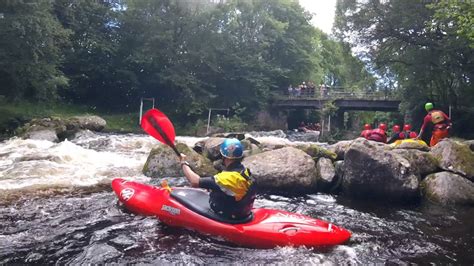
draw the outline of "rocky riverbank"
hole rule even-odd
[[[412,202],[427,200],[441,204],[451,204],[474,205],[474,155],[472,141],[461,142],[448,139],[442,141],[431,149],[424,145],[413,143],[396,146],[369,141],[362,138],[349,141],[343,141],[324,147],[316,144],[280,141],[258,141],[250,137],[245,138],[241,136],[245,149],[244,165],[250,168],[257,185],[262,189],[280,192],[305,193],[321,192],[330,193],[341,193],[354,198],[376,199],[393,202]],[[203,176],[213,175],[220,169],[219,146],[223,138],[212,137],[197,143],[194,147],[178,144],[178,150],[188,155],[190,163],[197,173]],[[153,177],[164,177],[183,176],[175,155],[169,147],[159,145],[152,150],[143,170],[145,175]]]
[[[231,134],[230,136],[241,139],[245,148],[243,163],[250,168],[256,183],[262,189],[277,192],[304,193],[322,192],[329,193],[342,193],[350,197],[378,199],[394,202],[413,202],[427,200],[441,204],[453,204],[474,205],[474,140],[467,141],[443,140],[433,148],[417,143],[406,143],[396,146],[369,141],[362,138],[338,142],[332,145],[309,142],[290,141],[283,138],[260,137],[257,139],[248,134]],[[18,130],[23,138],[41,139],[56,142],[74,138],[77,133],[83,130],[102,131],[106,125],[106,121],[98,116],[78,116],[67,119],[47,118],[33,120]],[[190,147],[183,143],[177,143],[178,150],[187,155],[191,164],[199,175],[208,176],[216,174],[221,168],[219,147],[226,135],[207,138]],[[177,177],[183,175],[175,155],[170,148],[162,144],[158,144],[151,152],[143,169],[144,174],[151,177]]]

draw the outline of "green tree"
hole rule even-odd
[[[118,19],[119,12],[115,11],[118,4],[112,1],[62,0],[54,0],[54,12],[63,26],[72,32],[70,48],[64,51],[65,60],[62,70],[70,80],[70,90],[61,92],[65,97],[79,103],[97,105],[107,108],[115,108],[126,109],[127,102],[130,95],[129,90],[137,85],[137,79],[128,69],[123,67],[121,60],[117,55],[120,39],[117,31],[120,26]]]
[[[121,44],[119,54],[123,55],[124,61],[141,83],[137,89],[139,95],[153,96],[159,99],[159,104],[174,113],[180,113],[183,119],[188,115],[202,114],[207,107],[231,107],[238,103],[247,110],[243,115],[252,116],[253,112],[264,107],[272,91],[287,85],[290,80],[304,80],[303,77],[308,77],[315,66],[313,59],[315,48],[312,41],[314,29],[308,22],[309,18],[295,1],[286,0],[270,1],[228,1],[224,4],[217,5],[201,4],[194,2],[189,6],[186,1],[169,0],[165,1],[138,0],[127,2],[127,7],[124,11],[120,26]]]
[[[456,35],[461,36],[467,39],[471,48],[474,48],[474,3],[471,1],[448,1],[444,0],[442,1],[438,1],[428,6],[435,11],[435,23],[432,24],[447,32],[455,33]]]
[[[64,29],[52,13],[52,1],[0,1],[0,7],[2,14],[0,21],[0,64],[0,78],[1,94],[12,99],[26,99],[44,101],[56,99],[58,89],[67,86],[68,78],[59,70],[63,59],[62,49],[69,43],[70,32]]]
[[[434,101],[438,107],[446,110],[452,105],[454,114],[466,116],[467,107],[472,106],[473,93],[472,89],[473,61],[473,50],[469,46],[469,40],[454,30],[447,30],[440,21],[435,20],[435,11],[427,6],[423,1],[400,0],[396,1],[383,1],[373,0],[369,1],[341,0],[337,2],[336,19],[337,36],[342,40],[352,40],[352,46],[364,50],[363,56],[369,60],[373,70],[381,76],[386,77],[393,86],[402,96],[402,103],[403,111],[418,122],[424,114],[423,105],[426,101]],[[458,128],[459,134],[468,130]]]

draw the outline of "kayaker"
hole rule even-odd
[[[181,166],[186,177],[193,187],[197,187],[210,190],[210,198],[209,202],[212,210],[226,218],[235,219],[240,219],[250,216],[256,194],[254,183],[249,170],[243,166],[241,162],[243,157],[243,147],[240,141],[236,139],[231,138],[224,140],[220,147],[220,151],[223,160],[224,170],[212,177],[201,177],[193,171],[186,160],[186,156],[181,153]]]
[[[413,131],[411,131],[411,126],[410,124],[406,124],[403,126],[403,130],[400,134],[400,139],[413,139],[417,138],[417,133]]]
[[[389,144],[390,144],[396,141],[397,140],[401,139],[400,126],[398,125],[394,125],[392,128],[392,134],[388,141],[386,142]]]
[[[372,129],[371,125],[366,123],[364,126],[364,130],[361,132],[360,137],[366,138],[367,139]]]
[[[381,123],[378,128],[371,131],[367,139],[370,140],[378,142],[386,143],[387,141],[387,137],[386,130],[387,132],[387,127],[385,123]]]
[[[449,129],[451,128],[452,124],[451,119],[445,113],[440,110],[434,109],[433,103],[429,102],[425,104],[425,109],[428,113],[424,118],[420,131],[417,138],[418,139],[422,137],[425,129],[428,125],[433,125],[432,135],[430,142],[430,147],[434,146],[442,139],[448,137],[449,133]]]

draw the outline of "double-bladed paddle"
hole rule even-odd
[[[157,109],[151,109],[146,112],[142,118],[141,122],[141,126],[143,130],[156,139],[172,148],[178,157],[181,157],[180,153],[177,149],[174,144],[175,138],[175,133],[174,126],[166,115]]]

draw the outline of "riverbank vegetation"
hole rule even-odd
[[[473,4],[468,1],[442,1],[431,4],[426,1],[338,1],[334,36],[329,36],[310,24],[311,16],[294,0],[231,0],[227,1],[183,0],[124,0],[90,1],[55,0],[51,1],[4,1],[0,3],[0,77],[1,95],[8,102],[31,102],[48,107],[64,103],[64,114],[69,113],[70,105],[87,106],[85,111],[92,110],[111,114],[113,128],[135,127],[123,115],[133,121],[137,115],[141,98],[155,98],[155,106],[167,113],[175,124],[185,132],[195,125],[197,120],[206,121],[208,108],[228,108],[231,119],[218,121],[229,128],[252,124],[257,113],[270,108],[273,95],[283,93],[290,84],[299,84],[304,81],[362,91],[385,91],[402,95],[402,112],[418,122],[423,114],[423,103],[427,100],[434,101],[437,106],[446,110],[450,107],[455,118],[455,132],[460,135],[474,132],[473,123],[463,123],[474,118],[472,81],[473,69],[473,53],[472,22],[467,14],[472,14]],[[11,117],[16,113],[4,108],[4,117]]]
[[[142,132],[138,124],[139,117],[134,113],[118,113],[102,112],[87,106],[74,105],[59,103],[35,103],[24,101],[12,103],[7,102],[4,100],[0,100],[0,139],[6,137],[11,136],[19,126],[34,118],[50,117],[67,118],[80,115],[97,115],[103,118],[107,121],[107,125],[104,131],[119,132]]]

